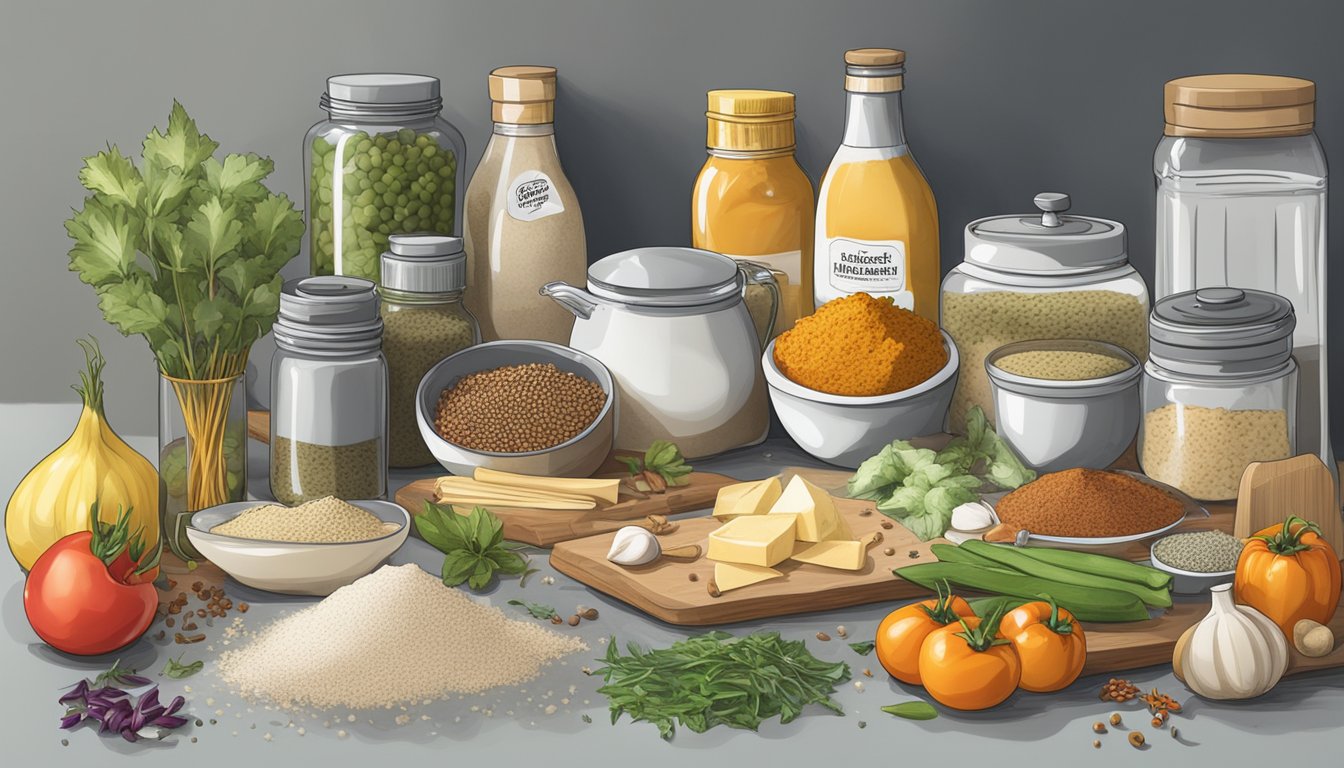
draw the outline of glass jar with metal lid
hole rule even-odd
[[[1142,420],[1138,440],[1139,461],[1145,473],[1196,498],[1210,501],[1236,498],[1243,470],[1252,462],[1285,459],[1295,455],[1298,367],[1292,356],[1295,316],[1292,304],[1283,297],[1266,292],[1233,288],[1207,288],[1170,296],[1156,303],[1150,321],[1151,346],[1141,391]]]
[[[393,234],[389,239],[389,251],[382,255],[381,315],[383,324],[382,346],[389,373],[389,466],[393,468],[416,467],[434,463],[434,457],[422,440],[417,423],[416,393],[422,378],[437,362],[480,341],[479,325],[462,303],[467,280],[462,238],[431,234]]]
[[[434,77],[410,74],[347,74],[330,77],[320,103],[329,118],[312,125],[304,141],[305,191],[311,273],[318,275],[344,275],[379,281],[380,254],[386,249],[389,235],[397,232],[432,231],[447,235],[461,235],[465,144],[459,131],[441,117],[440,81]]]
[[[941,285],[940,325],[953,337],[960,353],[959,379],[949,415],[952,431],[962,431],[968,409],[978,405],[992,422],[994,417],[993,396],[984,365],[988,354],[1007,343],[1045,339],[1085,339],[1116,344],[1143,360],[1147,356],[1149,295],[1145,283],[1127,260],[1125,225],[1113,220],[1065,214],[1071,204],[1068,194],[1042,193],[1033,198],[1039,213],[976,219],[965,227],[965,261],[952,269]]]
[[[764,284],[777,303],[778,292],[770,272],[712,252],[682,247],[640,248],[608,256],[589,266],[586,290],[561,282],[548,283],[540,290],[576,316],[569,346],[595,356],[611,370],[618,392],[616,448],[643,451],[656,439],[672,440],[688,458],[707,456],[765,440],[769,425],[768,399],[760,359],[760,343],[742,296],[749,285]]]
[[[274,334],[277,346],[272,366],[271,455],[270,482],[274,497],[285,504],[295,504],[330,495],[343,499],[374,499],[386,496],[387,470],[388,373],[381,349],[383,324],[378,315],[378,298],[372,281],[342,276],[325,276],[294,279],[284,284]]]

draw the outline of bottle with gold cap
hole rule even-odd
[[[777,312],[771,317],[773,302],[766,285],[748,284],[745,300],[763,344],[772,336],[791,328],[797,319],[812,312],[814,197],[812,184],[795,159],[795,95],[781,90],[709,90],[706,145],[709,156],[697,178],[692,197],[692,245],[766,267],[773,273],[780,292]]]
[[[554,138],[554,105],[556,93],[556,68],[537,66],[510,66],[491,71],[489,83],[494,133],[469,183],[466,196],[465,246],[468,276],[467,307],[479,320],[483,340],[532,339],[568,344],[574,317],[538,292],[543,284],[559,280],[581,285],[586,278],[587,258],[584,226],[577,198],[561,167]]]
[[[1313,132],[1316,90],[1313,81],[1291,77],[1249,74],[1213,74],[1178,78],[1165,84],[1165,132],[1155,152],[1153,169],[1157,181],[1155,299],[1209,287],[1251,288],[1274,292],[1290,300],[1297,320],[1293,335],[1293,356],[1300,370],[1295,439],[1300,452],[1317,454],[1332,471],[1336,466],[1331,448],[1328,411],[1326,231],[1327,162],[1323,149]]]
[[[905,138],[902,120],[902,98],[905,52],[886,48],[866,48],[847,51],[845,86],[847,101],[844,137],[822,181],[818,197],[815,236],[815,302],[818,306],[833,299],[859,292],[890,297],[899,305],[937,323],[940,273],[937,209],[932,190],[914,159]]]

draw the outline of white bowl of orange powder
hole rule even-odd
[[[829,302],[770,343],[761,360],[771,401],[787,433],[801,448],[819,460],[852,469],[894,440],[918,437],[942,432],[957,380],[959,357],[954,341],[934,323],[895,306],[889,300],[860,293]]]

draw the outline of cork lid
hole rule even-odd
[[[791,92],[753,89],[723,89],[708,91],[707,130],[706,144],[708,148],[743,152],[788,150],[795,146],[794,120],[795,116],[795,96]]]
[[[1167,82],[1164,89],[1165,134],[1171,136],[1242,138],[1294,136],[1310,133],[1314,124],[1315,102],[1315,84],[1309,80],[1292,77],[1251,74],[1214,74],[1179,78]]]
[[[492,117],[495,122],[527,125],[553,122],[557,75],[557,68],[546,66],[507,66],[493,70],[489,77],[489,91],[492,102]]]
[[[885,48],[860,48],[847,51],[845,55],[845,64],[866,67],[885,67],[901,65],[905,60],[905,52],[900,50]]]
[[[846,69],[845,90],[849,92],[864,93],[889,93],[898,92],[903,89],[904,66],[906,55],[904,51],[887,48],[860,48],[847,51],[845,55]]]

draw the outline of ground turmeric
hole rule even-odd
[[[948,353],[936,324],[894,304],[890,297],[876,298],[861,292],[828,302],[776,339],[774,353],[775,364],[786,377],[803,387],[831,394],[847,396],[870,396],[888,394],[913,387],[933,376],[948,362]]]

